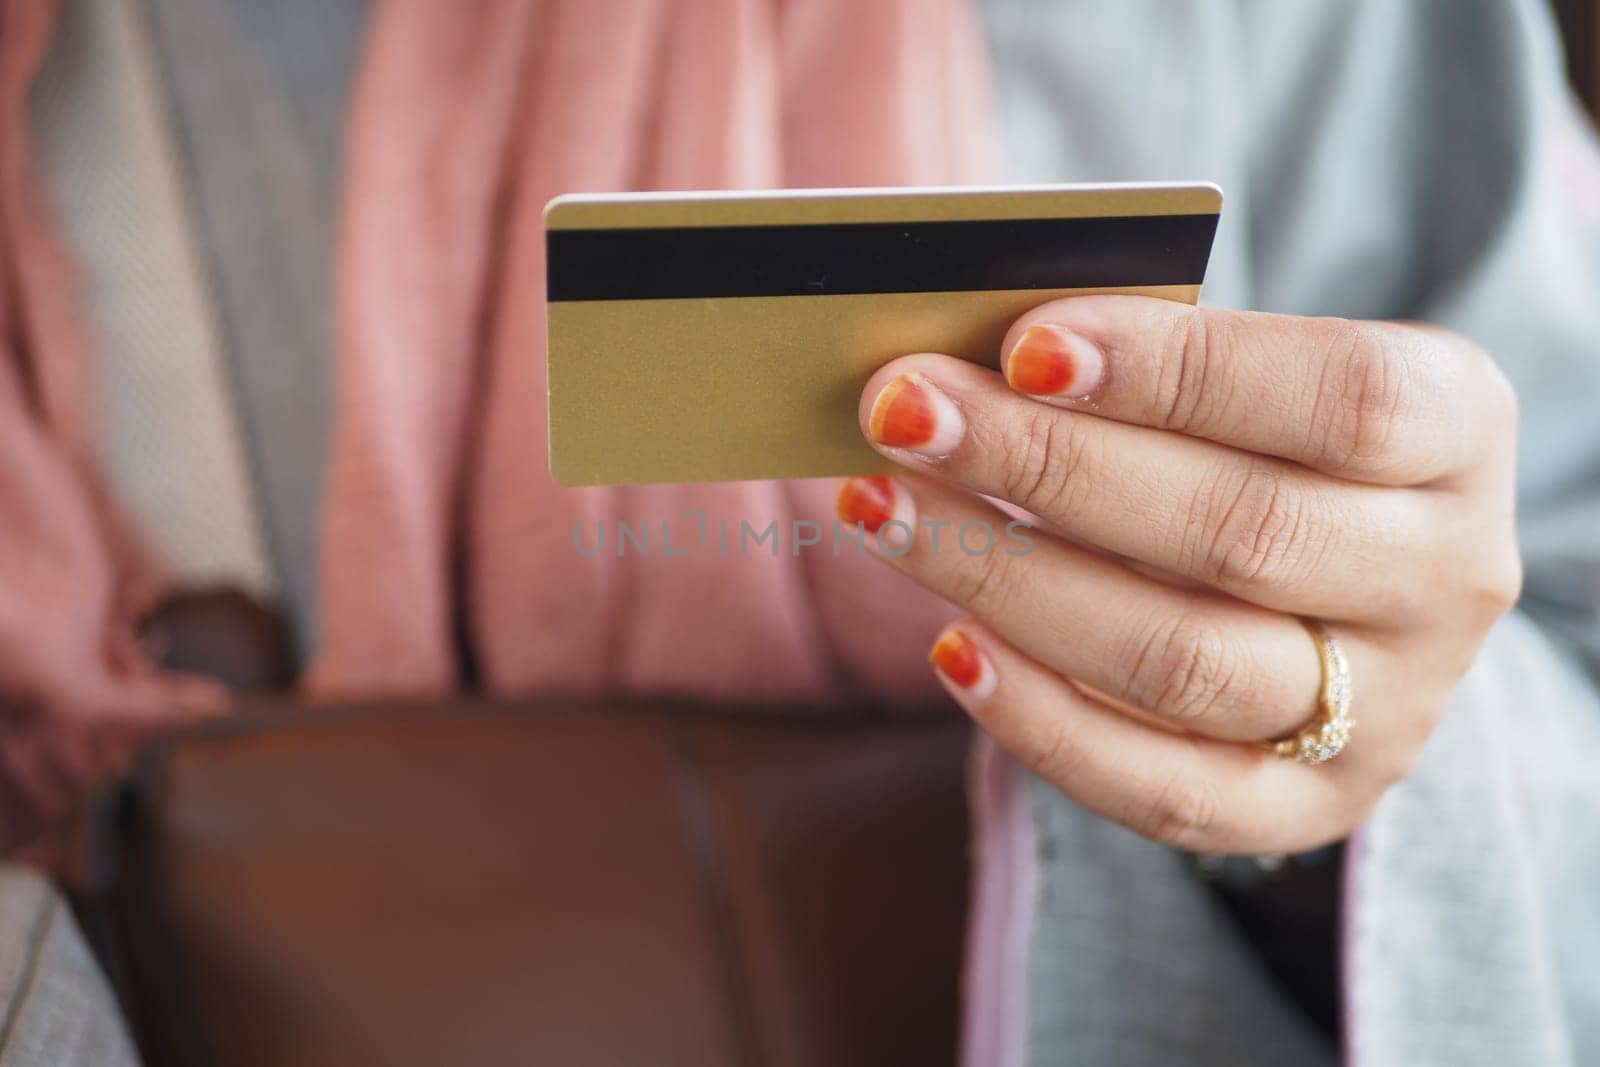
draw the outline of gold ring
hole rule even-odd
[[[1321,764],[1334,758],[1347,746],[1355,722],[1350,717],[1352,686],[1348,660],[1338,641],[1319,624],[1309,619],[1301,619],[1317,646],[1321,669],[1318,713],[1311,723],[1289,738],[1265,743],[1267,748],[1280,757],[1308,764]]]

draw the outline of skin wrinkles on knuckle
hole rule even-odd
[[[1023,761],[1030,771],[1061,788],[1065,787],[1087,757],[1086,749],[1076,739],[1077,728],[1072,724],[1071,708],[1062,708],[1048,719],[1049,724],[1047,737],[1023,756]]]
[[[1128,827],[1148,839],[1171,846],[1181,847],[1199,843],[1215,831],[1220,817],[1222,801],[1214,784],[1180,773],[1168,777],[1135,814]]]
[[[1253,588],[1287,586],[1297,582],[1325,556],[1327,535],[1312,521],[1313,503],[1307,490],[1284,472],[1262,465],[1252,465],[1239,476],[1213,478],[1192,511],[1199,516],[1186,525],[1198,542],[1183,554],[1195,575],[1220,586]]]
[[[1148,420],[1152,426],[1177,432],[1204,436],[1220,403],[1214,394],[1223,376],[1218,370],[1220,354],[1227,350],[1232,330],[1227,314],[1194,309],[1175,321],[1161,350],[1168,354],[1161,362]]]
[[[1338,473],[1383,474],[1395,466],[1409,420],[1416,412],[1420,364],[1425,360],[1417,345],[1397,340],[1393,330],[1381,328],[1378,324],[1341,320],[1327,320],[1330,333],[1322,357],[1322,368],[1308,422],[1310,437],[1307,450],[1322,468]]]
[[[1174,721],[1192,723],[1213,717],[1241,691],[1242,656],[1235,642],[1224,631],[1192,614],[1184,613],[1162,618],[1138,640],[1127,675],[1130,694],[1137,706]]]
[[[1016,591],[1016,575],[1012,568],[1015,562],[1024,558],[997,549],[970,555],[956,546],[948,546],[950,557],[958,560],[949,572],[946,591],[951,600],[964,606],[974,614],[991,618],[1005,615]]]
[[[1003,498],[1042,517],[1059,517],[1073,514],[1086,490],[1084,473],[1089,467],[1090,435],[1074,428],[1072,416],[1043,407],[1024,415],[1014,433],[1006,438],[1001,451],[1001,474],[999,481]]]

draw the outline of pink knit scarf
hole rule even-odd
[[[996,165],[991,94],[982,37],[968,0],[493,0],[465,5],[396,0],[378,10],[355,103],[341,249],[340,404],[326,507],[321,583],[321,653],[312,682],[318,695],[448,692],[463,676],[457,648],[469,649],[486,688],[499,693],[665,693],[712,699],[910,707],[939,699],[924,655],[948,608],[847,546],[839,559],[825,545],[792,553],[793,521],[832,522],[834,482],[791,482],[578,490],[557,488],[546,471],[542,207],[551,196],[568,191],[942,184],[982,182]],[[714,535],[694,544],[698,511],[709,527],[778,524],[785,537],[780,555],[723,553]],[[573,547],[576,521],[587,545],[619,520],[651,524],[656,552],[584,556]],[[659,528],[669,519],[687,558],[661,556]]]

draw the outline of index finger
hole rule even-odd
[[[1467,469],[1479,459],[1490,439],[1480,419],[1506,415],[1494,405],[1504,381],[1485,354],[1449,335],[1396,324],[1200,308],[1143,296],[1085,296],[1058,300],[1032,310],[1013,325],[1004,342],[1002,367],[1012,388],[1046,402],[1287,459],[1339,477],[1376,484],[1419,485]]]

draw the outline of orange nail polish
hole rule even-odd
[[[945,455],[954,450],[964,433],[964,420],[953,401],[920,375],[902,375],[890,381],[875,398],[868,420],[868,431],[873,440],[881,444],[933,455]]]
[[[890,478],[882,476],[869,477],[855,477],[844,480],[837,497],[837,509],[840,519],[849,524],[859,523],[869,532],[876,532],[893,517],[895,491]]]
[[[859,523],[865,531],[875,535],[879,551],[891,556],[904,556],[909,549],[916,529],[916,508],[910,494],[889,476],[851,477],[841,485],[836,504],[839,517],[845,523],[853,526]]]
[[[1007,381],[1018,392],[1037,397],[1081,396],[1090,392],[1103,377],[1104,361],[1098,348],[1074,333],[1061,327],[1045,324],[1036,324],[1028,328],[1014,346],[1006,359],[1005,370]]]
[[[975,642],[958,629],[947,629],[936,641],[929,655],[929,660],[937,670],[957,686],[980,700],[992,693],[997,684],[995,674]]]

